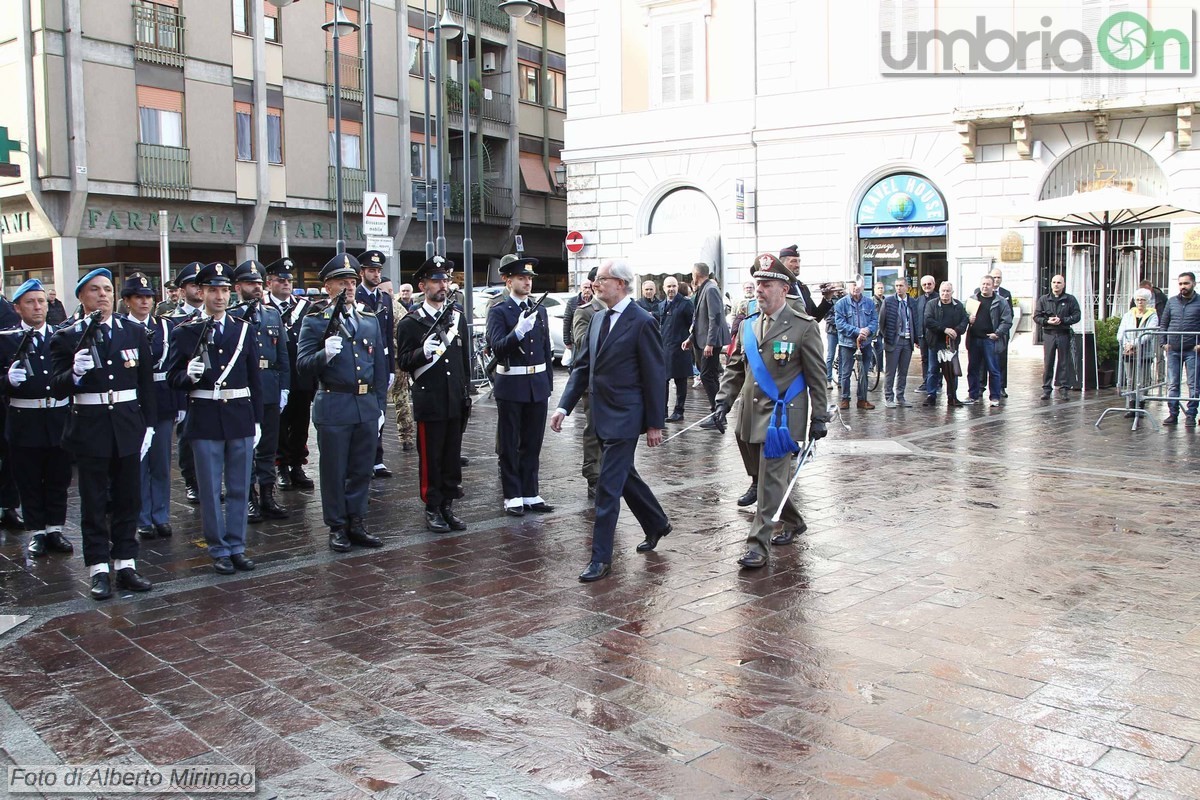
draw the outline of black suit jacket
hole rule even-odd
[[[18,386],[12,386],[7,379],[7,372],[25,335],[25,329],[20,327],[0,332],[0,389],[8,398],[37,399],[52,397],[51,383],[52,375],[49,340],[54,330],[47,324],[45,337],[37,349],[30,348],[24,359],[28,378]],[[10,444],[26,447],[57,447],[61,445],[68,409],[67,405],[57,408],[44,408],[26,409],[9,407],[5,416],[5,436]]]

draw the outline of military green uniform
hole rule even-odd
[[[411,451],[415,446],[415,426],[412,409],[411,386],[409,373],[401,368],[397,364],[395,368],[395,380],[390,391],[390,398],[395,406],[396,415],[395,419],[399,437],[404,451]],[[397,297],[393,303],[394,319],[397,324],[410,312]]]

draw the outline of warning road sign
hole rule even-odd
[[[388,195],[384,193],[363,192],[363,221],[362,225],[364,236],[369,237],[386,237],[388,233]]]

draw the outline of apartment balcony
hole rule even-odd
[[[137,143],[138,180],[141,197],[181,200],[188,199],[191,187],[190,178],[190,156],[188,148],[153,144]]]
[[[477,184],[472,190],[472,221],[485,224],[508,226],[512,222],[514,210],[512,190],[507,187],[489,186],[481,196]],[[445,214],[447,221],[464,222],[463,194],[461,184],[452,183],[450,202]]]
[[[365,169],[350,168],[342,166],[342,184],[343,204],[344,208],[361,209],[363,194],[367,188],[367,178]],[[336,170],[335,166],[328,166],[328,199],[332,202],[336,202]]]
[[[341,54],[338,58],[341,84],[341,93],[342,99],[351,101],[364,102],[364,72],[363,59],[359,57],[345,54]],[[334,90],[334,63],[332,51],[326,51],[326,73],[327,95],[332,97]]]
[[[500,10],[498,0],[448,0],[447,7],[461,18],[464,14],[464,4],[467,15],[473,20],[478,17],[484,24],[496,29],[506,32],[510,29],[511,20],[507,13]]]
[[[510,94],[485,89],[481,97],[479,93],[470,93],[470,111],[473,130],[482,130],[489,135],[507,138],[513,117],[512,99]],[[457,83],[451,83],[447,90],[447,100],[448,118],[450,125],[461,129],[463,125],[463,95]]]
[[[184,27],[185,17],[169,6],[148,3],[132,5],[136,41],[135,48],[135,55],[137,59],[145,62],[174,67],[184,67]]]

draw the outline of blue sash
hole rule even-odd
[[[758,349],[756,336],[753,327],[753,321],[758,314],[747,319],[743,324],[743,345],[745,357],[749,364],[755,380],[760,388],[774,404],[770,423],[767,429],[763,452],[766,458],[781,458],[800,451],[797,442],[792,438],[788,424],[787,404],[806,388],[806,382],[803,374],[798,375],[781,398],[774,380],[768,371],[762,356]],[[744,409],[743,413],[750,413]]]

